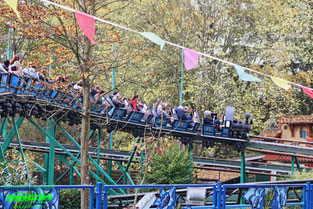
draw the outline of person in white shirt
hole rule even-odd
[[[36,69],[35,69],[36,67],[31,65],[33,64],[31,62],[30,67],[23,69],[22,73],[24,74],[22,75],[26,75],[36,79],[39,79],[39,71],[38,73]]]

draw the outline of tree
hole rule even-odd
[[[176,143],[172,143],[170,148],[166,150],[164,154],[160,155],[156,153],[151,164],[150,164],[148,168],[148,172],[145,180],[145,184],[185,184],[192,183],[191,175],[192,177],[192,162],[188,151],[179,150],[179,145]]]

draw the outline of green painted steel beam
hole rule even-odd
[[[88,157],[89,159],[99,172],[101,172],[107,179],[111,184],[116,185],[117,185],[115,181],[101,168],[97,162],[93,160],[89,155]],[[72,136],[58,124],[57,126],[58,126],[72,142],[74,142],[78,149],[80,150],[81,147],[80,146]],[[92,137],[95,132],[95,130],[92,130],[89,135],[89,140]],[[123,191],[122,189],[121,191]]]
[[[192,161],[193,163],[193,144],[189,144],[188,149],[188,151],[190,155],[191,163]],[[191,172],[190,177],[191,182],[193,177],[192,173]],[[190,167],[192,170],[192,162],[190,165]]]
[[[125,172],[125,168],[123,166],[120,162],[116,162],[119,167],[123,173],[124,175],[124,177],[128,178],[129,182],[130,180],[131,185],[135,185],[131,177],[128,172]]]
[[[291,161],[291,175],[294,175],[294,160],[295,162],[294,156],[292,156]]]
[[[18,130],[24,119],[24,117],[20,116],[22,117],[20,117],[17,119],[15,125],[16,123],[16,129],[14,128],[12,128],[8,135],[5,139],[4,143],[2,145],[3,152],[7,152],[6,151],[9,145],[12,140],[12,139],[16,133],[16,130]]]
[[[114,132],[111,132],[109,138],[109,149],[112,149],[113,147],[113,138]],[[111,177],[112,175],[112,162],[110,159],[108,162],[108,173]]]
[[[3,138],[7,138],[7,130],[8,132],[7,128],[8,122],[6,117],[6,120],[4,124],[3,131]]]
[[[41,166],[35,162],[34,161],[32,162],[36,168],[40,170],[40,172],[44,172],[42,173],[46,172],[46,169]]]
[[[253,148],[269,150],[276,151],[282,151],[288,153],[302,154],[309,155],[313,155],[313,148],[305,147],[291,145],[279,144],[274,145],[276,146],[271,145],[276,143],[269,143],[267,144],[262,142],[262,144],[257,142],[249,141],[251,142],[248,142],[246,147],[249,148]]]
[[[64,155],[57,155],[57,156],[65,165],[69,167],[70,168],[65,171],[67,174],[68,170],[69,172],[71,168],[74,169],[74,170],[80,178],[80,176],[81,176],[79,171],[78,170],[75,166],[75,161],[71,163],[71,162],[68,161]],[[80,154],[80,152],[76,157],[78,158]]]
[[[204,164],[218,166],[239,168],[241,167],[241,162],[236,162],[227,160],[219,159],[210,159],[194,158],[193,161],[194,164]],[[284,172],[290,172],[290,167],[285,167],[277,165],[255,164],[257,163],[249,162],[251,163],[246,163],[245,165],[247,169],[256,170],[268,170],[266,171],[276,170]]]
[[[58,142],[51,136],[45,131],[35,123],[32,119],[28,118],[28,119],[30,122],[32,124],[40,131],[48,137],[49,137],[50,141],[51,140],[59,147],[68,155],[75,161],[80,165],[81,165],[80,161],[63,146]]]
[[[59,129],[74,143],[79,149],[80,147],[80,146],[78,142],[64,129],[63,128],[58,122],[57,124],[56,124]]]
[[[298,157],[295,157],[295,161],[297,166],[298,171],[302,172],[302,170],[300,166],[300,164],[298,160]]]
[[[49,148],[48,161],[46,161],[47,165],[47,178],[48,176],[47,183],[49,185],[53,185],[54,183],[54,176],[55,158],[55,144],[53,140],[49,140],[49,137],[46,136],[46,140],[49,144]],[[55,142],[56,140],[55,138],[56,134],[56,130],[55,126],[56,124],[54,120],[50,119],[48,119],[47,122],[47,127],[46,131],[50,136],[54,138]]]
[[[98,129],[97,140],[97,163],[99,166],[100,162],[100,152],[101,146],[100,148],[101,144],[101,131],[102,130]],[[96,171],[97,176],[99,176],[100,172],[98,168]],[[112,176],[109,172],[109,176],[112,177]]]
[[[19,149],[22,159],[27,175],[27,178],[30,183],[31,181],[31,176],[30,176],[28,167],[25,161],[25,156],[23,150],[22,144],[21,143],[19,134],[16,122],[14,116],[12,116],[13,129],[15,130],[15,134],[19,145]]]
[[[129,171],[128,170],[133,159],[135,155],[135,153],[137,149],[137,146],[139,145],[137,145],[140,140],[140,137],[137,137],[136,143],[129,158],[129,159],[125,168],[125,173]],[[118,183],[122,180],[124,174],[117,180],[117,184]]]
[[[6,123],[7,125],[7,117],[4,117],[1,123],[0,132],[0,136],[2,134],[5,126]],[[7,136],[3,136],[4,138]]]
[[[108,185],[106,183],[93,172],[90,170],[89,171],[89,172],[96,180],[100,182],[104,185]],[[120,193],[118,193],[114,190],[110,188],[109,191],[114,195],[120,195],[118,194]],[[122,189],[122,192],[120,194],[122,194],[126,194]]]
[[[99,169],[99,170],[107,179],[112,185],[117,185],[117,183],[103,170],[89,155],[88,157],[89,159],[96,168]],[[121,192],[123,193],[125,192],[121,189],[117,189]]]

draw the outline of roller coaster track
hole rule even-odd
[[[209,158],[193,157],[194,168],[208,170],[212,170],[234,172],[240,172],[240,162],[236,161],[237,160],[218,159]],[[283,164],[272,164],[268,163],[256,162],[251,161],[246,163],[247,173],[254,174],[258,174],[272,176],[285,176],[290,173],[290,167]],[[127,151],[110,149],[104,149],[100,148],[100,160],[110,160],[114,161],[127,162],[131,155],[131,152]],[[49,147],[49,143],[41,142],[21,141],[22,146],[24,150],[28,150],[34,152],[49,153],[50,149]],[[62,145],[71,153],[75,155],[79,154],[79,149],[72,145]],[[89,155],[93,158],[97,158],[97,147],[89,147]],[[56,147],[55,153],[59,155],[68,155],[61,149]],[[17,141],[12,141],[8,148],[13,148],[19,145]],[[135,156],[133,162],[139,163],[140,156]],[[275,171],[283,174],[273,174],[269,171]],[[5,139],[0,139],[0,142],[3,143]],[[309,167],[301,167],[303,168],[310,169]]]
[[[155,135],[163,135],[167,134],[177,136],[184,143],[201,143],[209,146],[220,145],[225,146],[244,145],[246,150],[255,151],[263,153],[273,153],[283,155],[300,157],[313,159],[313,147],[307,147],[309,146],[313,146],[313,142],[307,142],[274,138],[255,136],[251,135],[249,141],[242,139],[214,136],[201,136],[197,133],[192,133],[170,129],[154,128],[149,124],[139,124],[131,122],[114,119],[96,114],[91,114],[93,122],[98,121],[97,126],[104,128],[106,128],[113,123],[116,128],[113,130],[118,131],[130,132],[131,130],[138,129],[148,136],[152,134]],[[73,109],[47,102],[46,100],[37,100],[36,104],[42,107],[52,106],[55,110],[50,114],[46,114],[45,118],[57,117],[57,115],[65,118],[56,118],[56,120],[67,121],[71,119],[63,116],[68,112],[73,111]],[[9,99],[17,102],[25,99],[25,97],[12,97],[12,93],[7,95],[2,95],[2,98],[9,98]],[[30,103],[34,103],[34,100],[29,100]],[[268,141],[264,141],[265,138]]]

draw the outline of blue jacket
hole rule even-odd
[[[175,108],[174,110],[176,111],[178,119],[184,121],[189,121],[189,120],[185,112],[182,108]]]

